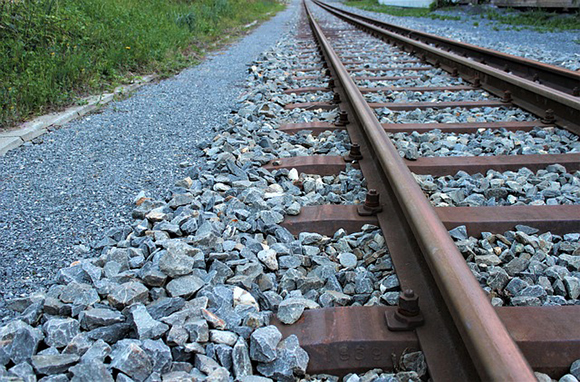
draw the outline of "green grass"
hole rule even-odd
[[[449,16],[433,13],[433,11],[427,8],[411,8],[391,6],[382,5],[378,3],[378,0],[350,0],[344,3],[346,5],[369,11],[384,13],[401,17],[423,17],[432,19],[449,20],[460,20],[460,17],[454,16]]]
[[[480,16],[489,20],[498,22],[505,25],[514,26],[518,28],[527,27],[531,29],[544,32],[551,31],[556,31],[580,29],[580,13],[578,12],[571,14],[561,14],[540,10],[526,11],[508,10],[508,12],[499,12],[490,10]]]
[[[234,35],[242,30],[241,26],[258,19],[263,19],[284,7],[274,0],[0,0],[0,127],[6,127],[33,116],[75,103],[82,96],[99,91],[108,90],[141,74],[157,72],[165,76],[198,61],[207,47],[222,39],[223,34]]]

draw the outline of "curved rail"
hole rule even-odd
[[[390,31],[377,24],[377,20],[370,19],[374,22],[362,21],[361,16],[353,17],[346,12],[329,6],[317,0],[312,0],[317,4],[331,13],[384,40],[394,41],[421,56],[423,60],[440,67],[447,71],[458,75],[471,82],[480,82],[484,89],[499,97],[503,97],[507,94],[514,104],[528,111],[575,133],[580,135],[580,98],[505,71],[463,56],[463,55],[442,49],[424,42]],[[580,83],[580,75],[571,72],[576,76],[568,81],[570,83]],[[524,61],[533,61],[520,59]],[[560,68],[550,67],[556,69]]]
[[[306,6],[307,12],[315,35],[330,67],[341,85],[356,117],[373,147],[376,159],[390,183],[415,235],[439,289],[444,297],[450,312],[480,376],[484,380],[519,381],[534,381],[535,377],[528,363],[492,307],[453,241],[431,205],[426,198],[367,103]]]

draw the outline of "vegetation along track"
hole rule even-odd
[[[570,286],[562,304],[545,296],[519,295],[510,283],[489,284],[496,274],[527,274],[532,285],[538,277],[527,265],[540,259],[523,256],[506,258],[501,233],[523,225],[558,234],[573,234],[580,231],[580,210],[577,199],[541,201],[508,199],[503,180],[492,180],[484,202],[457,197],[432,206],[423,193],[437,194],[440,181],[421,181],[423,175],[428,177],[491,171],[543,171],[547,167],[557,168],[577,185],[580,156],[578,140],[578,74],[470,46],[459,54],[448,52],[451,42],[426,44],[374,27],[378,22],[348,18],[345,13],[316,0],[316,4],[379,38],[372,37],[345,23],[331,20],[318,9],[307,10],[316,44],[311,43],[309,34],[304,31],[304,67],[300,73],[322,72],[331,77],[328,87],[288,88],[290,95],[333,90],[334,101],[287,104],[286,109],[340,109],[340,116],[334,124],[322,122],[283,125],[280,129],[290,133],[305,129],[318,133],[331,129],[346,129],[353,144],[347,157],[330,156],[281,158],[268,164],[269,169],[295,168],[303,172],[327,174],[342,170],[347,162],[356,163],[363,171],[369,190],[364,206],[329,205],[304,207],[297,216],[286,218],[283,224],[293,233],[314,230],[331,236],[340,226],[354,232],[365,224],[380,224],[403,291],[398,307],[346,307],[307,311],[302,319],[292,326],[277,323],[283,334],[296,333],[310,356],[309,371],[343,373],[376,367],[395,368],[398,357],[406,348],[422,349],[433,380],[534,380],[533,370],[562,375],[580,355],[579,307],[576,288]],[[467,239],[467,234],[490,238],[492,254],[479,253],[466,260],[446,230],[462,225],[466,228],[452,231],[455,238]],[[514,150],[496,150],[485,138],[504,134]],[[510,304],[529,306],[493,307],[488,301],[497,293],[515,297]],[[474,156],[457,156],[470,139],[484,144]],[[516,263],[524,261],[526,265],[516,271],[495,269],[501,262]],[[433,146],[433,130],[437,139],[451,144],[441,150]],[[577,266],[563,260],[554,266],[569,267],[577,277]],[[444,75],[448,83],[436,83],[430,79]],[[559,142],[554,145],[540,138],[550,135]],[[502,65],[506,60],[508,67],[500,70],[486,64]],[[301,75],[297,80],[314,79],[318,76]],[[526,243],[538,247],[539,243],[535,238]],[[538,141],[547,143],[539,148],[533,146]],[[547,77],[526,79],[530,74]],[[377,39],[395,42],[388,46]],[[476,52],[476,59],[465,56]],[[385,354],[393,355],[393,364]],[[321,20],[319,26],[312,12]]]

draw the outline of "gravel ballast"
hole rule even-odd
[[[4,281],[0,287],[0,316],[5,316],[4,301],[46,285],[59,268],[87,255],[90,248],[104,231],[111,227],[129,224],[130,205],[135,194],[143,189],[156,196],[164,195],[169,184],[189,171],[188,167],[197,164],[197,144],[212,137],[212,129],[220,127],[234,104],[249,64],[263,50],[274,43],[289,26],[298,9],[298,3],[294,2],[289,8],[261,26],[245,38],[220,52],[211,55],[200,65],[184,71],[175,77],[143,88],[130,98],[110,104],[99,114],[94,114],[68,124],[61,129],[37,139],[38,144],[26,145],[0,158],[0,278]]]

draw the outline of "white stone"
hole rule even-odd
[[[255,299],[250,293],[243,289],[239,287],[235,286],[233,290],[233,294],[234,306],[241,305],[249,305],[255,307],[259,312],[259,305]]]

